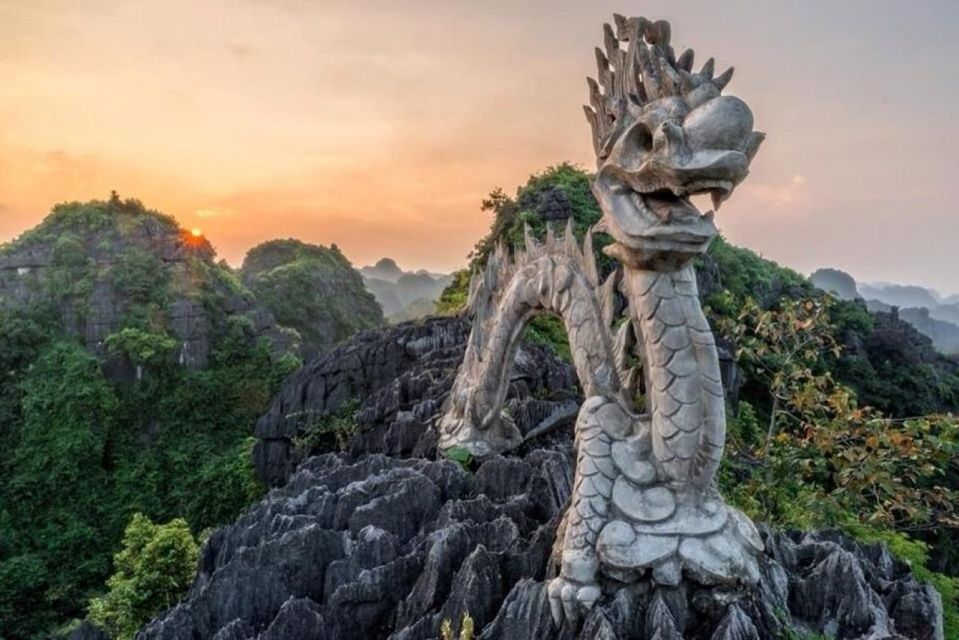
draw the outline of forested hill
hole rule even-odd
[[[328,247],[307,244],[295,239],[285,239],[262,243],[249,251],[240,270],[241,281],[254,293],[257,300],[274,314],[281,325],[297,330],[302,339],[304,357],[308,359],[349,337],[357,331],[384,325],[383,312],[373,295],[364,286],[363,279],[334,243]]]
[[[173,218],[114,195],[107,200],[57,205],[41,224],[0,249],[0,639],[47,638],[68,622],[86,616],[92,599],[104,592],[125,527],[132,522],[143,532],[155,522],[182,522],[175,530],[190,537],[230,520],[263,491],[252,471],[250,452],[253,425],[286,375],[300,365],[299,343],[319,339],[327,346],[353,332],[382,322],[382,315],[360,279],[337,250],[298,245],[295,260],[283,253],[279,264],[250,275],[251,284],[264,296],[261,303],[225,263],[217,262],[213,248],[200,232],[182,229]],[[337,314],[335,329],[312,303],[320,299]],[[338,274],[329,287],[321,287],[315,271],[322,267]],[[253,252],[254,259],[274,251],[275,243]],[[275,321],[274,310],[292,325],[284,328]],[[287,311],[297,308],[309,317],[303,320]],[[147,606],[162,606],[154,593]]]
[[[283,350],[293,335],[278,330],[272,317],[257,307],[252,295],[224,264],[216,264],[214,249],[200,233],[181,229],[172,218],[148,209],[136,200],[121,201],[115,194],[110,200],[58,205],[41,223],[13,242],[0,246],[0,307],[13,315],[44,315],[65,334],[78,339],[92,353],[120,367],[124,359],[140,366],[170,358],[190,368],[203,368],[210,358],[213,335],[222,331],[226,322],[247,324],[250,331],[273,341]]]

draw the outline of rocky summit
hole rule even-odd
[[[917,581],[883,546],[861,544],[834,532],[800,533],[760,528],[766,551],[760,558],[761,581],[755,588],[706,588],[684,582],[677,588],[654,587],[645,581],[617,587],[614,581],[579,627],[555,627],[544,584],[558,572],[553,548],[572,489],[574,450],[569,422],[580,400],[570,390],[571,368],[533,345],[520,349],[507,403],[527,441],[518,451],[481,462],[435,459],[433,423],[446,397],[465,341],[466,323],[457,319],[436,319],[363,334],[294,375],[259,425],[258,470],[277,487],[231,525],[214,532],[203,549],[197,578],[186,599],[141,629],[139,639],[434,639],[447,619],[455,631],[466,613],[474,620],[476,638],[528,639],[743,640],[823,634],[840,639],[942,639],[942,600],[932,587]],[[332,415],[350,398],[356,398],[358,428],[348,453],[319,455],[305,460],[293,471],[297,424],[289,416],[305,409]]]
[[[83,342],[89,351],[106,360],[106,371],[112,378],[128,376],[129,363],[108,353],[108,339],[122,328],[150,326],[153,330],[167,332],[176,340],[175,360],[189,369],[203,369],[208,363],[214,339],[231,320],[248,326],[255,338],[266,337],[279,353],[288,349],[293,340],[288,331],[278,326],[274,316],[239,283],[228,267],[215,261],[215,252],[200,230],[184,230],[172,218],[144,207],[138,200],[121,200],[115,193],[109,200],[57,205],[41,224],[12,242],[0,246],[0,309],[21,310],[32,308],[50,309],[64,333]]]

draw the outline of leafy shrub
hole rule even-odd
[[[155,254],[138,247],[131,247],[122,253],[117,263],[112,270],[112,276],[113,284],[120,295],[134,305],[161,304],[165,301],[166,287],[169,279],[162,262]]]
[[[127,327],[116,333],[112,334],[106,338],[105,345],[110,353],[123,355],[136,365],[157,365],[165,362],[178,345],[177,340],[165,334],[161,334],[130,327]]]
[[[722,328],[737,339],[739,362],[763,381],[773,398],[769,430],[762,446],[748,437],[731,438],[729,447],[746,448],[745,457],[759,461],[760,468],[737,465],[744,455],[735,451],[724,461],[720,479],[728,499],[756,519],[791,528],[808,529],[838,526],[862,540],[887,542],[894,554],[910,563],[917,577],[933,584],[943,596],[950,635],[959,631],[959,580],[929,570],[927,545],[908,536],[959,529],[959,494],[956,490],[959,468],[959,422],[951,416],[932,416],[903,420],[889,419],[873,408],[858,405],[855,394],[823,370],[822,352],[836,352],[835,327],[829,318],[830,300],[783,301],[777,309],[763,310],[748,299],[735,320],[726,319]],[[742,435],[743,425],[752,419],[745,417],[732,420],[731,433]]]
[[[346,450],[356,432],[356,416],[359,406],[358,401],[354,399],[346,402],[333,414],[317,417],[305,414],[297,416],[306,423],[303,428],[297,430],[298,435],[294,437],[293,443],[297,452],[304,456],[319,453]]]
[[[104,596],[92,599],[88,616],[118,640],[131,640],[137,629],[161,611],[173,605],[185,594],[195,575],[199,552],[199,548],[185,520],[175,519],[164,525],[155,524],[142,514],[135,514],[125,530],[122,550],[114,556],[115,573],[106,581],[109,591]]]
[[[438,314],[451,315],[464,310],[468,302],[469,290],[469,286],[471,275],[469,269],[461,269],[453,274],[452,281],[445,287],[436,303],[436,310]]]
[[[572,354],[564,323],[559,317],[552,315],[539,315],[531,320],[524,333],[524,338],[530,342],[545,346],[557,357],[567,362],[572,362]]]
[[[458,464],[467,472],[472,471],[474,460],[472,453],[467,449],[463,447],[453,447],[445,452],[445,456],[449,459]]]

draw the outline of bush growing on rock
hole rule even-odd
[[[108,594],[90,601],[89,616],[93,621],[107,630],[115,640],[131,640],[137,629],[159,612],[175,604],[186,591],[194,578],[199,548],[185,520],[179,518],[159,526],[141,514],[135,514],[125,530],[122,550],[114,556],[115,573],[107,580]]]

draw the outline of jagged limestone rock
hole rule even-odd
[[[907,567],[878,546],[863,545],[832,533],[785,534],[759,528],[768,551],[760,557],[760,585],[699,586],[689,580],[676,587],[657,586],[648,578],[629,584],[609,582],[610,589],[584,617],[581,630],[553,622],[545,579],[557,574],[550,555],[560,519],[571,492],[575,462],[570,435],[563,430],[512,457],[493,456],[469,474],[451,461],[405,460],[378,454],[318,456],[305,461],[285,485],[274,489],[233,524],[212,533],[201,554],[197,579],[184,600],[139,631],[139,640],[236,638],[240,640],[435,640],[444,617],[459,620],[467,610],[477,619],[476,636],[483,639],[593,640],[592,630],[617,640],[730,640],[730,633],[755,627],[759,638],[785,637],[785,628],[820,633],[834,628],[837,640],[893,637],[942,640],[942,609],[938,593],[913,579]],[[414,510],[410,496],[426,496]]]
[[[753,130],[753,115],[741,99],[720,94],[732,75],[732,68],[715,78],[711,59],[697,72],[692,71],[693,51],[674,56],[668,22],[616,16],[616,28],[604,25],[605,50],[597,50],[599,82],[590,79],[590,103],[585,112],[592,127],[598,170],[592,189],[604,213],[600,226],[615,239],[604,251],[622,264],[622,279],[616,271],[600,284],[589,232],[581,249],[569,224],[559,241],[549,226],[543,245],[526,233],[526,250],[511,258],[501,245],[490,258],[483,273],[474,275],[470,298],[473,326],[467,351],[439,426],[441,451],[461,446],[480,458],[517,447],[523,439],[501,409],[518,337],[529,320],[538,313],[554,313],[563,319],[580,382],[587,397],[576,424],[577,462],[575,486],[564,529],[561,573],[548,587],[555,617],[577,624],[611,581],[636,582],[648,574],[657,585],[678,586],[684,576],[704,585],[760,581],[758,558],[764,547],[754,526],[744,515],[724,503],[714,484],[725,441],[725,403],[716,343],[700,305],[692,258],[702,254],[717,233],[712,211],[702,214],[690,201],[690,196],[709,193],[716,209],[748,174],[748,167],[765,135]],[[633,372],[626,366],[631,334],[638,338],[635,353],[641,360],[647,411],[640,415],[633,403]],[[627,318],[614,333],[614,292],[618,285],[628,301]],[[731,633],[748,633],[730,621]]]

